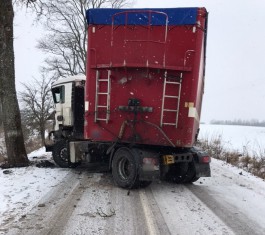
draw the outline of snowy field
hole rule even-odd
[[[220,135],[222,140],[223,140],[226,148],[236,150],[242,151],[245,146],[250,151],[254,151],[258,153],[265,151],[265,127],[238,126],[226,125],[220,125],[200,124],[200,130],[199,139],[214,139]]]

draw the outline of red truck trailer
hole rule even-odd
[[[154,179],[168,179],[178,183],[184,183],[193,182],[202,176],[206,177],[210,176],[210,157],[204,152],[193,146],[198,135],[204,83],[207,25],[207,12],[205,8],[171,8],[169,9],[92,9],[87,11],[88,35],[87,62],[87,71],[86,78],[74,77],[60,80],[53,84],[52,88],[56,109],[56,119],[55,128],[52,133],[54,142],[52,146],[47,146],[47,151],[52,150],[55,162],[62,167],[74,166],[81,162],[104,165],[111,171],[115,182],[119,187],[130,188],[140,185],[147,185]]]

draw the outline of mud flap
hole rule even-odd
[[[195,163],[196,177],[211,177],[210,164],[208,163]]]
[[[196,177],[211,177],[211,173],[210,166],[211,159],[207,152],[203,151],[200,149],[196,147],[195,146],[192,150],[195,156],[194,157],[194,165],[196,173]]]
[[[150,181],[159,180],[160,178],[160,173],[159,154],[157,153],[152,151],[148,151],[134,148],[132,151],[134,152],[134,156],[137,156],[137,158],[139,169],[138,174],[139,172],[139,180],[142,181]]]

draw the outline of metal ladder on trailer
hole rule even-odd
[[[96,72],[96,84],[95,103],[95,116],[94,120],[95,122],[100,121],[105,121],[107,124],[110,118],[110,99],[111,81],[110,79],[111,75],[111,70],[108,70],[107,78],[100,78],[100,72],[98,69]],[[101,96],[106,97],[106,105],[100,105],[99,102],[99,97]],[[107,85],[107,91],[100,91],[100,86],[102,83],[106,83]],[[106,113],[106,114],[105,118],[101,117],[99,117],[99,109],[103,111],[104,109]]]
[[[162,103],[161,113],[161,117],[160,126],[175,126],[177,129],[178,123],[179,107],[180,103],[181,85],[182,78],[182,74],[181,72],[179,81],[170,80],[167,76],[167,70],[165,73],[163,88]],[[176,113],[176,117],[175,122],[164,122],[164,116],[166,112],[171,112]],[[169,109],[165,108],[165,103],[166,99],[175,99],[176,101],[176,109]],[[175,86],[176,88],[177,94],[175,95],[170,95],[166,93],[167,91],[167,87],[170,86]]]

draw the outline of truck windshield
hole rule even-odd
[[[65,94],[64,89],[65,91],[64,86],[59,86],[61,87],[56,87],[52,89],[52,91],[54,103],[64,103],[64,98]]]

